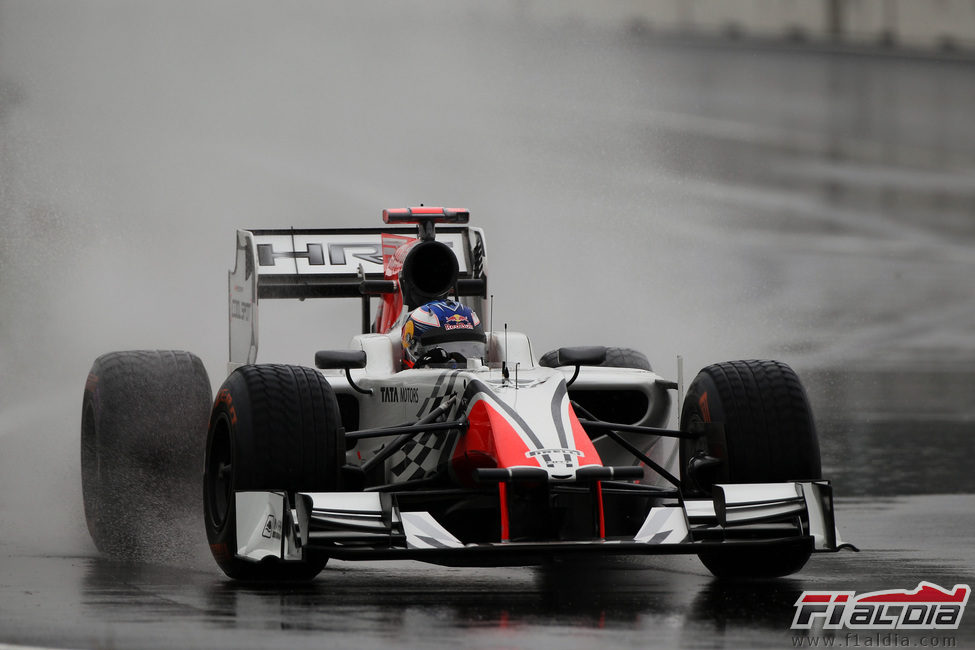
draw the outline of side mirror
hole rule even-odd
[[[607,348],[603,346],[587,346],[585,347],[567,347],[559,348],[557,352],[557,362],[559,366],[575,366],[575,371],[570,380],[566,383],[567,387],[572,385],[578,376],[581,366],[597,366],[605,362],[607,353]]]
[[[602,346],[589,346],[585,347],[567,347],[559,348],[557,352],[557,362],[559,366],[594,366],[599,365],[605,362],[607,353],[607,348]]]
[[[365,368],[367,357],[366,352],[361,350],[328,350],[315,352],[315,364],[317,368],[325,370],[330,369],[344,369],[346,377],[351,387],[357,392],[368,395],[373,393],[372,389],[365,389],[358,386],[352,378],[349,370]]]
[[[318,369],[360,369],[365,367],[367,356],[365,351],[359,350],[327,350],[315,352],[315,364]]]

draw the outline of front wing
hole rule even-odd
[[[293,502],[284,491],[236,492],[237,557],[257,562],[266,560],[301,561],[305,549],[315,549],[339,560],[411,559],[446,565],[489,566],[540,564],[559,556],[598,554],[609,555],[731,553],[750,547],[777,549],[795,548],[817,552],[837,551],[844,546],[835,527],[831,487],[828,480],[766,484],[716,485],[712,499],[662,499],[650,508],[635,535],[572,540],[502,541],[464,544],[427,511],[416,508],[415,500],[404,510],[396,493],[370,492],[297,493]]]

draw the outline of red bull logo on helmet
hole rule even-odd
[[[466,329],[473,330],[474,326],[471,322],[469,318],[461,314],[455,314],[445,319],[444,326],[445,330],[451,331],[449,330]]]

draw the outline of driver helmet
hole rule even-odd
[[[470,307],[452,300],[429,302],[414,310],[409,316],[402,330],[402,342],[404,354],[403,367],[412,368],[429,352],[427,362],[434,364],[448,363],[450,360],[464,362],[467,358],[486,358],[486,337],[479,318]],[[438,348],[442,349],[442,353],[432,352]]]

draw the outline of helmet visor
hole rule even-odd
[[[487,357],[487,347],[484,342],[476,340],[457,340],[453,341],[444,341],[427,346],[428,349],[437,347],[441,348],[449,355],[452,353],[458,353],[465,358],[477,358],[483,360]]]

